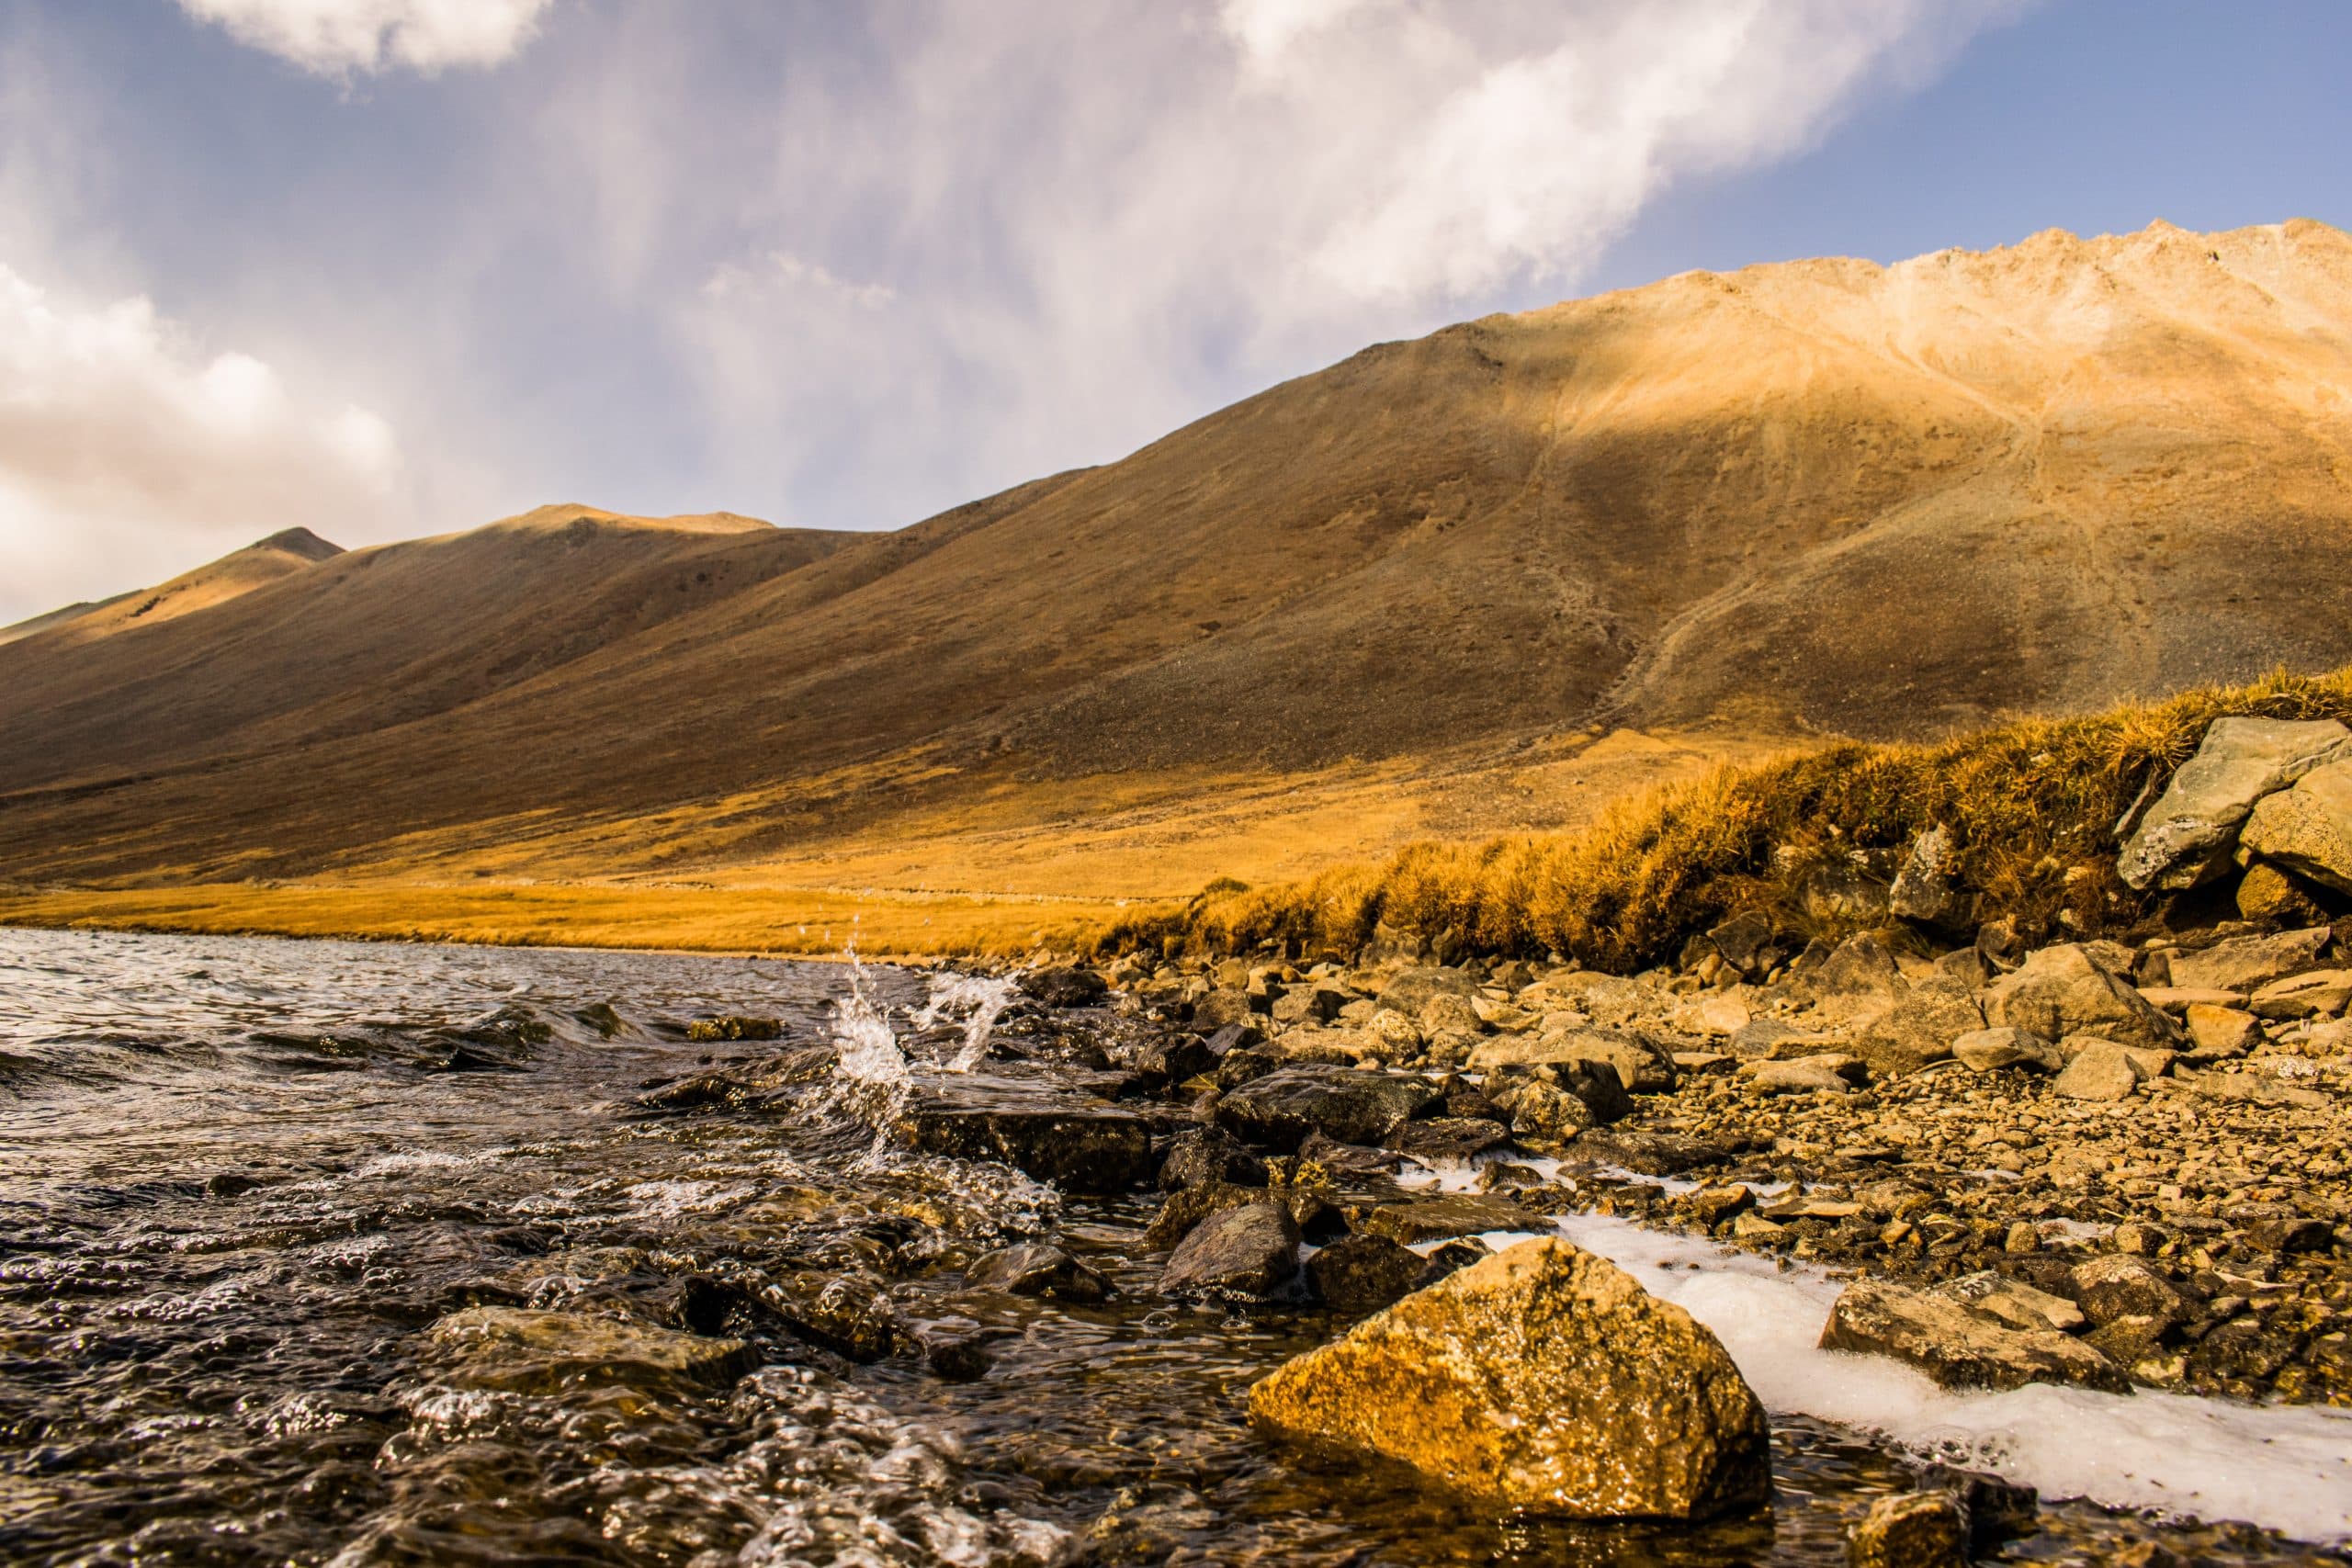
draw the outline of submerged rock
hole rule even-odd
[[[1960,1499],[1946,1492],[1934,1491],[1885,1496],[1877,1500],[1849,1538],[1848,1559],[1849,1568],[1967,1568],[1971,1556],[1970,1522]]]
[[[2117,1393],[2131,1392],[2129,1377],[2103,1354],[2061,1333],[2018,1330],[1958,1301],[1863,1278],[1848,1286],[1834,1305],[1819,1340],[1821,1348],[1886,1357],[1905,1363],[1945,1388],[2009,1389],[2038,1382],[2075,1384]]]
[[[1111,1292],[1109,1282],[1101,1273],[1057,1247],[1041,1244],[1022,1244],[990,1252],[975,1260],[966,1273],[967,1283],[974,1288],[999,1291],[1016,1296],[1046,1297],[1080,1303],[1102,1303]]]
[[[1582,1517],[1706,1518],[1764,1502],[1770,1490],[1765,1412],[1718,1341],[1679,1307],[1654,1299],[1615,1266],[1556,1239],[1532,1240],[1464,1269],[1365,1321],[1340,1340],[1291,1360],[1250,1390],[1250,1411],[1260,1428],[1304,1446],[1404,1463],[1444,1489],[1499,1508]]]
[[[1273,1201],[1223,1210],[1204,1219],[1178,1245],[1162,1273],[1159,1289],[1166,1295],[1232,1302],[1263,1302],[1296,1293],[1301,1231],[1286,1207]]]
[[[712,1384],[728,1383],[752,1368],[752,1353],[741,1339],[707,1337],[627,1321],[572,1313],[478,1306],[439,1319],[428,1332],[433,1346],[458,1358],[457,1381],[473,1386],[542,1392],[574,1384],[622,1382],[647,1371]]]

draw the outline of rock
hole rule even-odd
[[[995,1331],[986,1330],[967,1333],[926,1332],[922,1342],[926,1363],[936,1375],[950,1382],[971,1382],[984,1379],[994,1364],[994,1357],[989,1347],[1000,1335]]]
[[[2021,964],[2025,957],[2026,946],[2013,919],[2005,917],[1984,923],[1979,928],[1973,946],[1988,971],[1996,975],[2012,972]]]
[[[1734,997],[1714,992],[1677,1011],[1673,1025],[1686,1033],[1722,1037],[1728,1036],[1752,1022],[1752,1014],[1747,1005]]]
[[[1769,1438],[1763,1409],[1716,1339],[1679,1307],[1653,1299],[1619,1269],[1556,1239],[1526,1242],[1406,1298],[1331,1344],[1291,1360],[1250,1390],[1250,1412],[1261,1429],[1305,1446],[1402,1463],[1441,1488],[1499,1509],[1581,1517],[1708,1518],[1762,1503],[1770,1494]]]
[[[988,1253],[975,1260],[965,1275],[967,1286],[1026,1297],[1047,1297],[1083,1304],[1102,1302],[1112,1293],[1106,1277],[1057,1247],[1040,1244],[1021,1244]]]
[[[1527,1076],[1495,1085],[1511,1119],[1510,1130],[1519,1135],[1565,1142],[1599,1122],[1588,1101],[1554,1082]]]
[[[1413,1019],[1420,1018],[1430,1000],[1440,996],[1453,996],[1466,1004],[1477,994],[1476,983],[1459,970],[1438,966],[1407,967],[1390,978],[1375,996],[1376,1007],[1395,1010]]]
[[[857,1362],[875,1362],[918,1345],[903,1327],[881,1281],[858,1271],[836,1274],[809,1271],[780,1277],[765,1295],[766,1302],[797,1336]]]
[[[1838,1049],[1838,1043],[1827,1036],[1803,1031],[1772,1019],[1757,1020],[1732,1033],[1727,1043],[1732,1055],[1744,1060],[1775,1060],[1792,1059]]]
[[[1216,1069],[1210,1075],[1212,1083],[1221,1089],[1228,1089],[1278,1070],[1287,1064],[1287,1058],[1281,1053],[1266,1045],[1255,1044],[1233,1048],[1222,1055]]]
[[[1707,932],[1707,940],[1724,962],[1743,977],[1751,980],[1762,979],[1785,955],[1776,945],[1772,925],[1764,916],[1751,912],[1738,915]]]
[[[2094,1034],[2127,1044],[2168,1045],[2178,1034],[2171,1020],[2145,1000],[2131,984],[2099,964],[2078,944],[2059,944],[2033,953],[2019,968],[1988,987],[1983,996],[1985,1023],[2020,1029],[2047,1040],[2061,1040],[2072,1034]]]
[[[1408,1247],[1448,1238],[1496,1232],[1519,1232],[1549,1227],[1544,1221],[1510,1198],[1480,1194],[1450,1194],[1417,1201],[1370,1205],[1350,1212],[1351,1228],[1358,1234],[1381,1236]]]
[[[2290,789],[2268,795],[2256,805],[2240,834],[2240,843],[2264,860],[2341,893],[2352,893],[2352,759],[2312,770]]]
[[[1246,992],[1237,988],[1212,989],[1194,998],[1188,1013],[1192,1027],[1204,1033],[1211,1033],[1219,1029],[1247,1022],[1255,1015],[1254,1004]]]
[[[1590,1131],[1577,1139],[1571,1151],[1577,1158],[1611,1165],[1640,1175],[1669,1177],[1728,1162],[1737,1150],[1721,1143],[1683,1134],[1612,1127]]]
[[[2247,1223],[2245,1229],[2246,1244],[2256,1252],[2284,1257],[2310,1254],[2326,1254],[2334,1244],[2334,1227],[2324,1220],[2292,1214],[2261,1216]]]
[[[695,1043],[774,1041],[782,1037],[784,1031],[781,1021],[774,1018],[719,1015],[694,1021],[688,1027],[686,1039]]]
[[[2186,1010],[2186,1024],[2194,1057],[2209,1061],[2243,1055],[2263,1040],[2259,1019],[2252,1013],[2221,1006],[2192,1004]]]
[[[2298,878],[2263,861],[2247,867],[2234,892],[2233,902],[2240,916],[2246,920],[2265,924],[2306,926],[2324,919],[2319,905]]]
[[[2160,1355],[2163,1340],[2169,1325],[2160,1317],[2137,1314],[2122,1315],[2099,1325],[2084,1337],[2083,1342],[2122,1368],[2134,1369]]]
[[[1265,1033],[1256,1023],[1237,1023],[1221,1028],[1208,1034],[1203,1042],[1211,1057],[1221,1063],[1230,1053],[1261,1046],[1265,1043]]]
[[[725,1385],[750,1370],[754,1360],[747,1346],[739,1339],[707,1337],[631,1322],[572,1313],[484,1306],[467,1309],[436,1321],[428,1332],[431,1344],[458,1362],[452,1380],[465,1386],[544,1393],[579,1384],[625,1382],[649,1371],[711,1385]]]
[[[1668,1093],[1679,1078],[1670,1053],[1640,1034],[1601,1028],[1579,1027],[1532,1035],[1503,1035],[1484,1041],[1472,1052],[1467,1064],[1473,1070],[1488,1071],[1513,1065],[1597,1063],[1608,1065],[1624,1089],[1637,1093]]]
[[[2014,1330],[1993,1316],[1947,1298],[1916,1292],[1879,1280],[1861,1278],[1847,1287],[1834,1305],[1819,1341],[1822,1348],[1887,1357],[1907,1364],[1944,1388],[2008,1389],[2037,1382],[2075,1384],[2117,1393],[2130,1392],[2129,1377],[2105,1357],[2061,1333]]]
[[[1899,998],[1890,1010],[1860,1028],[1848,1048],[1870,1068],[1872,1077],[1898,1077],[1951,1056],[1954,1039],[1984,1029],[1985,1021],[1981,1007],[1972,998],[1939,990],[1917,989]]]
[[[1347,993],[1327,984],[1311,981],[1287,989],[1272,1005],[1272,1016],[1278,1024],[1294,1024],[1304,1022],[1324,1025],[1330,1023],[1351,998]]]
[[[2188,1009],[2199,1006],[2231,1008],[2243,1008],[2248,998],[2246,993],[2208,987],[2158,987],[2142,985],[2139,988],[2143,998],[2169,1015],[2177,1018],[2185,1016]]]
[[[1949,929],[1964,921],[1973,911],[1973,903],[1952,886],[1959,871],[1959,860],[1949,831],[1939,823],[1916,838],[1889,891],[1889,910],[1895,917],[1938,929]]]
[[[1860,1063],[1845,1055],[1819,1055],[1794,1060],[1751,1063],[1740,1069],[1739,1075],[1753,1093],[1768,1096],[1817,1093],[1848,1093],[1856,1086],[1850,1077],[1861,1074]]]
[[[1993,1475],[1944,1464],[1929,1464],[1917,1477],[1921,1490],[1942,1492],[1954,1496],[1967,1512],[1971,1553],[1984,1556],[2000,1543],[2033,1533],[2038,1524],[2038,1495],[2036,1489]]]
[[[1973,1072],[1990,1072],[2018,1066],[2040,1071],[2057,1071],[2064,1064],[2053,1044],[2022,1030],[2006,1026],[1998,1028],[1979,1030],[1962,1035],[1952,1042],[1952,1055]]]
[[[1487,1119],[1447,1116],[1404,1122],[1383,1140],[1385,1146],[1420,1157],[1465,1159],[1509,1141],[1511,1130],[1499,1122]]]
[[[1267,1169],[1263,1160],[1216,1126],[1187,1129],[1175,1136],[1160,1167],[1158,1182],[1162,1190],[1172,1191],[1214,1181],[1257,1187],[1267,1185]]]
[[[1938,1288],[1938,1292],[1996,1317],[2010,1327],[2029,1331],[2073,1332],[2084,1327],[2087,1319],[2075,1302],[1988,1270],[1952,1280]]]
[[[1755,1201],[1753,1191],[1745,1185],[1736,1183],[1725,1186],[1703,1188],[1690,1193],[1686,1201],[1691,1216],[1702,1227],[1710,1231],[1725,1221],[1752,1208]]]
[[[1948,952],[1934,961],[1935,979],[1930,983],[1952,989],[1973,993],[1990,982],[1998,974],[1976,949],[1972,946]]]
[[[1344,1144],[1378,1145],[1403,1122],[1424,1112],[1441,1100],[1437,1088],[1426,1079],[1325,1066],[1301,1066],[1267,1074],[1229,1090],[1215,1108],[1217,1123],[1247,1143],[1281,1153],[1293,1152],[1315,1132]]]
[[[1849,1537],[1847,1561],[1850,1568],[1966,1568],[1971,1559],[1971,1529],[1967,1512],[1959,1499],[1947,1492],[1933,1491],[1879,1497]]]
[[[2246,995],[2276,980],[2311,968],[2334,935],[2331,928],[2324,925],[2274,935],[2254,935],[2228,939],[2194,953],[2176,953],[2171,960],[2175,986],[2224,990]]]
[[[1099,1004],[1106,995],[1109,987],[1101,976],[1084,968],[1066,967],[1040,970],[1022,976],[1017,984],[1024,994],[1050,1008],[1081,1008]]]
[[[2192,887],[2224,859],[2256,803],[2352,750],[2352,730],[2332,720],[2300,722],[2232,716],[2211,723],[2196,754],[2175,773],[2161,795],[2125,840],[2117,866],[2119,878],[2133,889]]]
[[[2341,1013],[2352,997],[2352,970],[2318,970],[2275,982],[2257,990],[2249,1000],[2249,1010],[2262,1019],[2287,1021]]]
[[[1306,1263],[1306,1280],[1313,1294],[1334,1311],[1352,1316],[1381,1310],[1418,1289],[1428,1264],[1419,1255],[1391,1239],[1376,1235],[1350,1235],[1316,1252]]]
[[[2128,1315],[2148,1316],[2170,1325],[2185,1321],[2188,1314],[2188,1303],[2169,1281],[2138,1258],[2120,1254],[2109,1254],[2090,1259],[2074,1268],[2072,1280],[2077,1303],[2092,1324],[2102,1326]]]
[[[1822,964],[1805,976],[1805,988],[1821,1010],[1836,1019],[1855,1016],[1883,1008],[1908,988],[1892,954],[1876,937],[1865,933],[1849,938],[1833,951]]]
[[[897,1121],[900,1135],[917,1151],[967,1159],[997,1160],[1069,1192],[1095,1194],[1123,1191],[1149,1182],[1153,1174],[1148,1124],[1133,1113],[1108,1107],[1036,1105],[970,1106],[945,1100],[917,1100],[901,1111]]]
[[[1634,1106],[1612,1064],[1586,1058],[1572,1058],[1563,1062],[1498,1067],[1487,1074],[1487,1093],[1497,1105],[1517,1116],[1521,1090],[1530,1084],[1543,1084],[1577,1099],[1589,1114],[1585,1124],[1608,1124],[1633,1114]],[[1565,1111],[1555,1119],[1564,1124],[1574,1117]]]
[[[1297,1285],[1300,1231],[1287,1208],[1276,1202],[1261,1202],[1216,1213],[1201,1222],[1179,1244],[1162,1272],[1160,1292],[1176,1298],[1202,1298],[1227,1302],[1262,1302],[1295,1293]]]
[[[2118,1102],[2130,1098],[2143,1080],[2154,1075],[2145,1072],[2134,1053],[2110,1043],[2098,1042],[2078,1052],[2055,1078],[2053,1088],[2061,1096],[2096,1102]]]

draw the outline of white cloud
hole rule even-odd
[[[330,536],[384,511],[401,479],[398,444],[390,425],[369,411],[298,397],[269,365],[240,353],[206,354],[142,297],[96,306],[60,301],[13,271],[0,266],[0,619],[51,608],[50,598],[98,597],[156,580],[288,525],[307,525]]]
[[[682,339],[702,373],[727,472],[800,501],[799,520],[883,525],[1044,470],[1116,455],[1258,384],[1455,318],[1569,294],[1643,210],[1679,179],[1754,166],[1806,147],[1873,91],[1908,87],[2016,6],[1957,0],[1646,0],[1639,7],[1510,0],[1196,0],[1182,7],[933,0],[885,11],[849,80],[788,73],[777,107],[767,208],[746,225],[757,238],[679,307]],[[888,310],[817,287],[836,273],[895,291]],[[673,190],[700,149],[683,138],[668,154]],[[683,200],[639,215],[648,232],[683,219]],[[652,182],[662,137],[631,142]],[[752,207],[756,176],[727,191],[736,216]]]
[[[481,67],[498,64],[519,51],[534,36],[552,0],[178,0],[184,9],[197,18],[220,26],[243,43],[278,55],[309,71],[331,76],[404,66],[430,74],[448,67]]]

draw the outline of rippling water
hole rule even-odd
[[[952,1086],[986,1046],[1001,992],[901,971],[869,971],[857,1003],[841,966],[669,956],[0,931],[0,1560],[33,1563],[290,1562],[872,1563],[1838,1563],[1846,1522],[1910,1474],[1900,1457],[1819,1423],[1783,1418],[1775,1441],[1781,1492],[1769,1515],[1702,1529],[1502,1525],[1458,1515],[1396,1481],[1306,1467],[1256,1442],[1239,1416],[1246,1385],[1335,1327],[1311,1313],[1251,1318],[1171,1308],[1151,1293],[1159,1260],[1139,1247],[1148,1199],[1069,1200],[1004,1168],[911,1156],[876,1135],[870,1103],[904,1043],[917,1080]],[[448,1314],[481,1305],[548,1308],[742,1337],[752,1366],[733,1382],[518,1357],[488,1375],[430,1333]],[[978,1382],[948,1382],[910,1354],[860,1365],[797,1338],[759,1305],[782,1289],[845,1276],[876,1282],[910,1329],[985,1344],[994,1366]],[[776,1018],[787,1041],[841,1041],[866,1069],[785,1087],[754,1107],[657,1117],[633,1103],[646,1086],[778,1047],[688,1043],[686,1025],[711,1013]],[[979,1250],[1048,1236],[1110,1274],[1121,1294],[1097,1308],[966,1292],[960,1270]],[[2004,1561],[2093,1563],[2158,1527],[2080,1506],[2054,1509]],[[2339,1560],[2242,1529],[2161,1532],[2194,1562],[2300,1562]]]

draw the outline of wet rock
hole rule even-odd
[[[780,1278],[767,1293],[767,1303],[797,1337],[858,1362],[876,1361],[921,1346],[903,1326],[882,1282],[862,1273],[828,1274],[806,1272]]]
[[[691,1042],[703,1043],[754,1041],[773,1041],[780,1038],[784,1032],[781,1021],[774,1018],[720,1015],[696,1020],[689,1024],[686,1037]]]
[[[1971,1032],[1952,1041],[1952,1055],[1973,1072],[1990,1072],[2010,1067],[2023,1067],[2037,1071],[2056,1071],[2064,1065],[2054,1045],[2023,1030],[2007,1026]]]
[[[1021,1244],[990,1252],[975,1260],[965,1275],[968,1287],[996,1291],[1021,1297],[1045,1297],[1083,1304],[1101,1303],[1112,1293],[1106,1277],[1057,1247],[1041,1244]]]
[[[2007,1389],[2037,1382],[2076,1384],[2118,1393],[2129,1392],[2130,1379],[2106,1357],[2061,1333],[2018,1331],[1960,1302],[1865,1278],[1848,1286],[1834,1305],[1819,1341],[1822,1348],[1887,1357],[1910,1366],[1943,1387]]]
[[[1148,1089],[1159,1091],[1213,1072],[1220,1059],[1201,1036],[1185,1033],[1170,1033],[1147,1038],[1112,1055],[1114,1064],[1136,1075]]]
[[[2197,952],[2175,953],[2171,968],[2176,986],[2229,991],[2247,995],[2272,982],[2312,967],[2335,933],[2326,925],[2281,933],[2228,938]]]
[[[786,1088],[817,1081],[831,1072],[837,1056],[831,1046],[811,1044],[749,1063],[741,1063],[688,1076],[658,1086],[639,1096],[635,1103],[643,1110],[667,1111],[687,1111],[718,1107],[753,1105]]]
[[[2071,1275],[2075,1299],[2092,1323],[2102,1326],[2128,1315],[2143,1315],[2176,1325],[2188,1317],[2187,1301],[2169,1281],[2138,1258],[2118,1254],[2095,1258],[2075,1267]]]
[[[1227,1092],[1214,1111],[1218,1124],[1252,1145],[1284,1153],[1295,1151],[1308,1135],[1317,1133],[1345,1144],[1379,1145],[1404,1122],[1424,1112],[1441,1099],[1437,1088],[1426,1079],[1325,1066],[1293,1067],[1252,1079]]]
[[[2233,716],[2213,721],[2195,755],[2178,770],[2125,841],[2116,869],[2128,887],[2180,889],[2195,886],[2222,862],[2256,803],[2352,750],[2352,730],[2332,720],[2299,722]]]
[[[2343,761],[2310,771],[2290,789],[2267,795],[2255,807],[2239,837],[2244,847],[2273,863],[2340,893],[2352,893],[2352,761]]]
[[[2158,1355],[2169,1325],[2161,1318],[2137,1314],[2123,1315],[2098,1326],[2084,1337],[2084,1343],[2099,1351],[2120,1368],[2136,1369]]]
[[[1984,1555],[2001,1543],[2034,1533],[2038,1521],[2038,1493],[2034,1487],[2012,1483],[1995,1475],[1934,1463],[1924,1468],[1917,1479],[1921,1490],[1943,1492],[1956,1497],[1967,1514],[1969,1548],[1973,1555]]]
[[[1161,1275],[1160,1291],[1168,1296],[1232,1302],[1263,1302],[1296,1292],[1301,1233],[1288,1210],[1279,1203],[1262,1201],[1247,1206],[1224,1210],[1203,1220],[1179,1243]]]
[[[2098,964],[2080,944],[2061,944],[2035,951],[2019,969],[1997,981],[1984,993],[1984,1013],[1987,1025],[2018,1028],[2050,1041],[2075,1034],[2098,1035],[2125,1044],[2167,1046],[2177,1038],[2177,1027],[2123,978]]]
[[[1737,1150],[1718,1141],[1685,1134],[1621,1127],[1591,1130],[1577,1139],[1572,1151],[1577,1159],[1594,1161],[1642,1175],[1659,1177],[1679,1177],[1702,1168],[1722,1165],[1733,1158]]]
[[[1349,1315],[1361,1315],[1387,1307],[1419,1286],[1428,1264],[1419,1255],[1388,1237],[1351,1234],[1316,1252],[1306,1263],[1306,1274],[1311,1292],[1332,1310]]]
[[[1849,1537],[1847,1561],[1850,1568],[1966,1568],[1970,1561],[1970,1526],[1966,1510],[1958,1498],[1940,1490],[1880,1497]]]
[[[1232,1052],[1262,1046],[1267,1039],[1262,1030],[1253,1023],[1237,1023],[1222,1027],[1205,1036],[1204,1043],[1210,1056],[1219,1062],[1224,1061]]]
[[[600,1316],[505,1307],[474,1307],[440,1319],[428,1332],[432,1346],[456,1359],[453,1380],[466,1386],[548,1393],[562,1387],[629,1381],[649,1371],[720,1386],[749,1371],[753,1359],[742,1340],[706,1337]]]
[[[1090,970],[1074,966],[1039,970],[1022,976],[1017,983],[1023,994],[1050,1008],[1069,1009],[1099,1005],[1107,995],[1108,986],[1102,976]]]
[[[1148,1124],[1133,1113],[1107,1107],[1032,1105],[966,1106],[944,1100],[918,1100],[900,1112],[898,1124],[900,1135],[918,1151],[959,1158],[1000,1161],[1072,1193],[1110,1193],[1148,1183],[1154,1174]]]
[[[1509,1141],[1511,1130],[1498,1121],[1448,1116],[1401,1122],[1383,1142],[1388,1147],[1420,1157],[1465,1159]]]
[[[1159,1185],[1163,1190],[1173,1191],[1190,1187],[1220,1182],[1247,1187],[1264,1187],[1268,1179],[1264,1161],[1219,1128],[1199,1126],[1181,1133],[1172,1140],[1159,1174]]]
[[[1250,1415],[1261,1429],[1308,1447],[1404,1463],[1443,1489],[1502,1509],[1586,1517],[1707,1518],[1761,1503],[1770,1493],[1768,1436],[1763,1409],[1715,1338],[1679,1308],[1654,1299],[1614,1266],[1557,1240],[1533,1240],[1476,1264],[1372,1317],[1338,1341],[1290,1361],[1251,1389]]]
[[[1291,1064],[1283,1053],[1264,1045],[1237,1046],[1225,1054],[1210,1076],[1212,1082],[1221,1089],[1230,1089],[1278,1071]]]
[[[967,1382],[981,1381],[994,1366],[994,1356],[989,1347],[1001,1337],[997,1332],[986,1331],[925,1334],[922,1342],[926,1364],[937,1375],[950,1382]]]
[[[1244,1186],[1215,1181],[1197,1184],[1171,1193],[1145,1232],[1145,1245],[1154,1250],[1176,1247],[1209,1216],[1233,1209],[1275,1201],[1284,1206],[1303,1233],[1323,1235],[1340,1227],[1338,1218],[1324,1192],[1314,1188],[1287,1185],[1283,1187]]]
[[[1351,1228],[1358,1234],[1382,1236],[1408,1247],[1447,1238],[1493,1232],[1517,1232],[1549,1227],[1547,1223],[1509,1198],[1477,1194],[1451,1194],[1416,1201],[1375,1204],[1350,1211]]]
[[[1704,1188],[1690,1193],[1685,1201],[1690,1213],[1701,1227],[1709,1231],[1755,1206],[1755,1196],[1746,1185],[1734,1183],[1726,1186]]]

